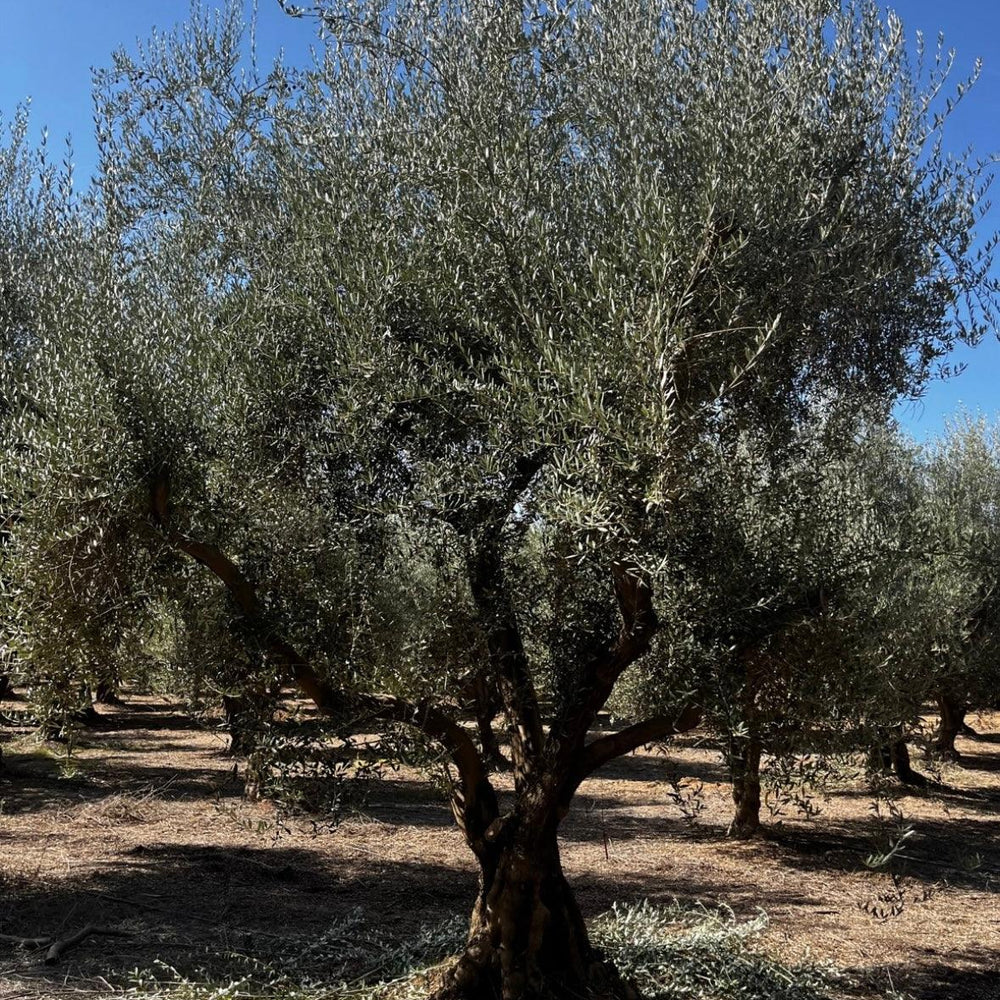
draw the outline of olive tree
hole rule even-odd
[[[970,709],[993,707],[1000,696],[997,641],[1000,606],[996,569],[999,544],[997,514],[1000,497],[1000,450],[995,427],[987,426],[984,421],[966,418],[953,423],[940,439],[930,444],[922,457],[925,553],[921,569],[927,576],[928,604],[933,606],[935,626],[924,656],[928,669],[922,690],[925,696],[937,700],[941,715],[937,746],[945,756],[958,756],[954,741],[963,729],[965,715]]]
[[[619,755],[695,725],[703,714],[696,683],[668,657],[648,658],[690,534],[690,500],[703,447],[751,431],[776,451],[810,415],[856,405],[883,411],[899,393],[917,391],[958,336],[975,341],[991,320],[990,257],[972,251],[980,168],[944,154],[934,104],[945,70],[911,71],[899,21],[871,4],[765,0],[755,3],[497,4],[350,1],[313,7],[327,41],[311,70],[240,76],[235,13],[153,41],[140,59],[120,58],[102,85],[103,174],[89,240],[95,249],[67,319],[54,315],[31,371],[43,413],[18,412],[11,432],[24,452],[17,488],[36,501],[20,547],[65,588],[89,563],[52,559],[44,538],[78,525],[72,537],[99,561],[108,524],[132,525],[152,567],[166,552],[198,561],[226,587],[254,642],[328,714],[365,713],[367,725],[403,726],[440,745],[451,767],[453,812],[481,871],[466,949],[439,989],[441,997],[631,992],[595,951],[560,864],[557,831],[582,780]],[[500,697],[513,761],[515,796],[501,809],[488,760],[450,705],[472,670]],[[660,680],[635,724],[592,739],[592,724],[629,667],[657,672]],[[414,576],[404,563],[426,572],[435,599],[404,601]],[[114,581],[134,579],[109,549]],[[409,642],[398,642],[401,605]]]
[[[61,300],[71,297],[72,278],[81,262],[82,205],[74,192],[69,149],[64,162],[54,159],[46,135],[38,147],[29,143],[29,110],[24,106],[17,108],[7,121],[0,118],[0,345],[0,651],[0,673],[6,674],[18,659],[17,636],[21,619],[16,598],[14,537],[24,525],[24,498],[16,488],[16,470],[25,456],[24,441],[11,429],[23,414],[43,418],[43,404],[33,390],[31,374],[33,359],[45,344],[45,321],[59,310]]]
[[[581,779],[615,756],[694,723],[700,706],[689,702],[588,742],[588,729],[624,671],[647,653],[657,629],[657,596],[686,530],[684,494],[700,441],[748,425],[764,426],[776,440],[814,407],[890,397],[912,386],[955,331],[953,306],[978,268],[969,255],[971,175],[936,158],[925,102],[907,77],[898,22],[880,23],[871,9],[782,3],[745,8],[680,6],[511,11],[471,5],[444,13],[414,3],[380,15],[365,6],[320,9],[335,44],[301,110],[316,182],[340,213],[327,275],[344,330],[370,338],[371,377],[351,393],[358,411],[343,416],[362,440],[393,440],[400,518],[439,526],[439,544],[460,550],[510,727],[517,804],[501,815],[478,761],[457,735],[435,734],[449,744],[458,773],[456,811],[483,873],[468,944],[447,989],[473,994],[493,984],[512,997],[540,990],[557,975],[575,988],[599,981],[580,917],[559,868],[556,830]],[[606,615],[579,622],[575,669],[550,679],[525,646],[519,552],[535,524],[545,525],[553,561],[573,552],[579,573],[603,568],[620,614],[618,629],[601,630]],[[332,132],[315,126],[314,100],[336,124]],[[345,191],[357,162],[365,173]]]
[[[762,755],[768,755],[768,778],[776,782],[795,779],[797,754],[827,755],[868,749],[886,725],[911,714],[910,701],[900,699],[901,678],[912,669],[914,610],[911,594],[896,584],[910,570],[912,525],[918,510],[917,468],[912,451],[883,427],[849,417],[805,424],[781,449],[746,432],[727,445],[720,442],[701,449],[698,467],[689,481],[684,542],[671,553],[671,573],[662,583],[661,629],[649,657],[626,675],[615,694],[616,711],[630,716],[658,697],[663,679],[687,669],[689,686],[704,710],[704,723],[722,735],[722,754],[731,771],[735,811],[729,834],[749,837],[760,829]],[[661,658],[670,661],[669,672],[653,667]]]

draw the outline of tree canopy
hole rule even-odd
[[[153,630],[164,604],[189,591],[198,564],[227,592],[230,637],[241,641],[257,686],[291,675],[325,713],[411,729],[442,746],[452,768],[454,813],[483,872],[467,948],[441,995],[531,997],[554,985],[628,995],[594,951],[559,865],[556,831],[581,780],[612,758],[696,724],[720,675],[710,660],[756,628],[737,604],[748,596],[772,616],[816,604],[815,629],[835,634],[819,591],[858,588],[870,544],[852,476],[820,473],[850,460],[858,435],[845,414],[881,421],[899,394],[918,392],[958,339],[977,341],[994,321],[991,245],[976,251],[972,232],[987,174],[974,160],[946,155],[936,98],[946,83],[941,59],[910,65],[900,21],[869,2],[796,1],[525,4],[342,1],[312,8],[326,40],[308,70],[242,71],[240,5],[153,39],[136,57],[121,53],[97,81],[101,176],[80,199],[41,167],[10,190],[46,196],[0,203],[9,275],[0,304],[5,354],[4,469],[16,643],[37,672],[68,692],[135,626]],[[501,702],[514,765],[515,801],[501,812],[487,757],[453,711],[472,675]],[[629,668],[641,672],[631,726],[591,738],[592,724]],[[705,656],[675,656],[658,635],[686,620]],[[743,537],[746,559],[722,572],[705,560]],[[37,239],[41,276],[17,240]],[[18,133],[0,166],[21,156]]]

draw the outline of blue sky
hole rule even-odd
[[[105,65],[112,50],[121,45],[131,48],[137,37],[146,37],[152,27],[167,28],[188,15],[189,0],[48,0],[43,6],[18,0],[0,0],[0,112],[8,116],[18,102],[30,97],[36,132],[47,125],[51,140],[60,145],[66,134],[72,134],[78,174],[85,178],[93,167],[94,148],[91,136],[90,67]],[[932,41],[943,30],[947,45],[956,49],[956,80],[965,75],[978,56],[984,60],[982,79],[952,117],[948,146],[959,151],[970,145],[982,156],[1000,152],[1000,5],[987,0],[899,0],[894,5],[911,38],[919,29]],[[978,349],[959,348],[952,361],[968,365],[964,374],[950,381],[933,383],[922,400],[900,406],[898,414],[914,435],[921,438],[936,435],[947,416],[962,408],[991,417],[1000,416],[1000,343],[992,334]],[[277,0],[259,0],[258,50],[264,64],[284,48],[293,63],[305,54],[312,39],[312,23],[288,18],[279,9]],[[994,195],[998,205],[987,218],[984,228],[1000,228],[1000,185]],[[217,5],[213,0],[205,0],[205,8]]]

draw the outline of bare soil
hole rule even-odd
[[[131,696],[122,708],[102,708],[102,725],[86,732],[70,758],[55,744],[40,745],[27,730],[0,728],[5,760],[0,779],[0,936],[66,936],[90,923],[131,932],[130,938],[90,936],[55,966],[42,965],[41,955],[0,940],[0,1000],[115,994],[128,982],[128,971],[162,961],[180,970],[194,969],[205,954],[220,955],[289,933],[320,935],[331,922],[358,906],[387,933],[402,940],[419,926],[470,909],[476,881],[474,866],[440,794],[416,773],[402,770],[376,785],[366,810],[332,828],[243,799],[243,763],[227,754],[227,739],[215,726],[194,722],[168,701]],[[881,996],[892,986],[919,1000],[1000,1000],[1000,713],[970,718],[980,736],[959,739],[962,763],[945,765],[932,789],[895,789],[894,808],[876,815],[864,780],[847,767],[809,803],[819,814],[808,818],[788,802],[775,817],[765,812],[766,835],[745,843],[726,838],[732,803],[724,769],[711,739],[698,733],[622,759],[583,786],[562,829],[563,862],[588,917],[619,901],[697,900],[729,906],[741,916],[765,909],[771,922],[760,946],[787,960],[829,959],[860,974],[866,984],[857,997]],[[897,874],[868,870],[864,863],[885,836],[912,823],[913,829],[894,865]]]

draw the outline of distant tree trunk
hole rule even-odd
[[[95,698],[91,688],[88,686],[83,689],[82,696],[82,705],[77,711],[73,713],[73,720],[87,727],[92,727],[100,725],[104,717],[94,707]]]
[[[759,833],[761,801],[760,764],[762,751],[760,702],[765,668],[770,661],[760,648],[761,642],[759,638],[740,651],[737,660],[744,674],[741,693],[741,721],[746,730],[746,735],[731,735],[729,742],[728,761],[731,775],[733,800],[735,808],[734,815],[727,832],[730,837],[749,838]]]
[[[875,771],[879,771],[885,775],[893,774],[903,784],[920,787],[926,786],[927,778],[912,768],[903,726],[899,724],[884,732],[885,742],[873,748],[870,757],[870,767]]]
[[[246,756],[254,750],[259,736],[272,719],[281,690],[281,678],[275,678],[268,686],[245,692],[239,695],[223,695],[222,699],[225,724],[230,736],[230,752],[239,756]]]
[[[904,784],[919,787],[927,786],[927,777],[913,770],[911,764],[906,740],[900,736],[889,744],[889,755],[893,772],[898,780]]]
[[[738,745],[733,747],[730,754],[730,762],[735,813],[728,831],[729,835],[741,838],[748,838],[757,834],[760,828],[761,791],[760,776],[760,765],[762,749],[759,738],[754,734],[731,742]]]
[[[5,700],[13,694],[13,689],[9,675],[0,675],[0,700]]]
[[[892,772],[891,744],[887,742],[872,746],[869,755],[869,767],[872,772],[887,776]]]
[[[936,741],[937,750],[945,757],[949,759],[956,759],[961,756],[955,745],[956,736],[965,731],[965,716],[967,708],[948,694],[943,692],[938,695],[938,702],[940,713],[940,724]]]
[[[248,700],[245,696],[234,696],[223,694],[222,699],[224,720],[230,739],[229,753],[239,756],[244,756],[252,751],[254,744],[254,733],[256,728],[252,717],[253,713]]]
[[[96,686],[94,693],[94,702],[98,704],[113,706],[119,706],[123,704],[122,700],[118,695],[118,685],[117,681],[111,680],[102,680]]]

